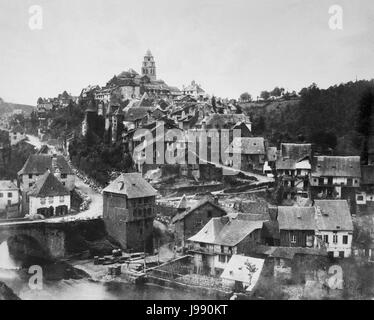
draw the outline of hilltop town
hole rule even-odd
[[[29,236],[37,240],[49,259],[74,258],[74,265],[99,280],[147,281],[165,286],[178,286],[188,290],[206,290],[224,298],[327,299],[373,297],[374,280],[368,275],[363,282],[361,274],[372,275],[374,256],[374,162],[373,133],[369,114],[369,124],[358,129],[367,141],[362,149],[346,145],[344,139],[337,139],[332,133],[304,136],[281,125],[293,120],[278,118],[294,114],[293,105],[303,111],[302,93],[290,92],[278,87],[253,100],[248,93],[235,100],[210,95],[195,80],[179,89],[160,80],[155,58],[149,49],[144,56],[139,73],[131,68],[112,77],[104,86],[90,85],[82,89],[79,96],[73,96],[66,91],[53,98],[39,98],[35,110],[30,114],[17,110],[4,114],[1,119],[0,151],[0,240],[9,241],[3,230],[13,228],[13,246],[19,249]],[[311,86],[306,92],[311,95],[318,88]],[[281,136],[276,129],[288,133]]]

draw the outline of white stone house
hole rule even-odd
[[[333,257],[338,257],[343,258],[350,257],[352,252],[352,247],[353,225],[351,216],[348,204],[346,200],[315,200],[317,229],[315,233],[317,237],[326,249],[328,254]]]
[[[0,213],[3,212],[7,211],[7,208],[11,206],[19,205],[20,200],[18,187],[12,181],[8,180],[4,180],[0,181]]]
[[[68,190],[48,169],[36,182],[32,189],[28,192],[27,196],[29,199],[29,214],[40,214],[46,217],[59,216],[68,214],[70,212],[71,204],[70,192]]]

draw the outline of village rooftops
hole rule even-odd
[[[52,171],[56,168],[53,168],[53,156],[46,154],[33,154],[35,155],[30,155],[23,167],[18,173],[18,175],[29,174],[36,174],[43,175],[47,169],[48,170]],[[56,166],[59,170],[61,174],[67,174],[72,175],[74,174],[72,170],[67,162],[62,155],[55,156],[56,162]]]
[[[0,180],[0,190],[18,190],[18,188],[12,181],[8,180]]]
[[[231,219],[228,217],[220,217],[216,218],[213,218],[195,235],[188,239],[188,241],[194,242],[228,246],[231,247],[235,246],[243,240],[254,231],[262,228],[264,221],[257,221],[243,220],[236,218]]]
[[[262,270],[264,265],[264,259],[255,258],[241,255],[233,255],[230,259],[228,263],[220,277],[223,279],[241,282],[248,285],[245,291],[250,291],[254,288],[258,281]]]
[[[359,156],[349,156],[345,157],[341,156],[318,156],[314,158],[314,162],[315,162],[313,167],[312,176],[319,177],[361,177],[360,158]]]
[[[243,154],[252,155],[264,155],[266,154],[265,149],[265,141],[263,137],[235,137],[230,145],[225,151],[225,153]]]
[[[238,122],[242,123],[252,123],[249,121],[249,117],[243,114],[224,114],[212,113],[205,119],[207,127],[211,128],[224,127],[230,128],[238,123]]]
[[[147,116],[147,115],[155,110],[155,107],[132,107],[128,108],[126,107],[124,111],[124,121],[133,122],[137,120],[140,120]]]
[[[315,230],[317,226],[315,216],[315,207],[283,206],[278,206],[278,221],[280,230]]]
[[[29,196],[42,197],[46,197],[61,196],[70,195],[70,193],[60,181],[48,170],[40,177],[39,177],[35,184],[29,192],[28,194]]]
[[[281,158],[286,159],[291,159],[297,161],[299,161],[307,157],[310,159],[312,154],[312,145],[310,144],[304,144],[286,143],[282,143],[280,149],[280,154]]]
[[[107,192],[108,193],[121,194],[126,195],[130,199],[137,198],[152,197],[157,195],[157,190],[154,189],[147,181],[143,179],[140,173],[123,173],[117,178],[113,181],[105,188],[103,189],[103,193]]]
[[[323,231],[353,231],[353,225],[351,216],[348,204],[346,200],[315,200],[315,207],[317,211],[317,226],[318,230]]]
[[[196,205],[180,213],[177,213],[172,219],[172,223],[176,223],[178,221],[182,220],[187,216],[204,205],[208,203],[218,210],[221,211],[222,211],[223,215],[226,215],[227,213],[224,209],[219,206],[209,199],[207,199],[205,198],[197,203]],[[181,201],[182,202],[183,198]]]

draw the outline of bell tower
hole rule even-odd
[[[154,58],[150,50],[147,50],[146,55],[145,53],[144,59],[142,65],[142,74],[143,76],[146,75],[152,80],[156,80],[156,68]]]

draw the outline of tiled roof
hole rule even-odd
[[[64,196],[70,194],[68,190],[62,184],[48,169],[36,182],[35,184],[29,192],[28,194],[31,196],[40,197]]]
[[[221,245],[230,246],[235,246],[254,231],[258,229],[262,229],[263,223],[265,221],[259,221],[243,220],[236,218],[220,217],[222,218],[213,218],[195,235],[188,239],[189,241]]]
[[[209,204],[214,207],[218,210],[222,212],[222,216],[227,214],[227,212],[222,208],[218,205],[213,202],[209,199],[204,199],[200,201],[197,204],[188,210],[175,215],[172,219],[172,223],[182,220],[187,216],[204,205]]]
[[[53,156],[46,154],[33,154],[35,155],[30,155],[23,167],[18,173],[18,175],[25,174],[44,174],[46,170],[52,170],[52,160]],[[58,168],[62,174],[74,174],[72,170],[67,162],[63,156],[57,154],[56,159],[56,164]]]
[[[317,209],[317,226],[318,230],[338,231],[341,230],[349,231],[353,231],[353,225],[351,216],[348,204],[346,200],[315,200],[315,206]]]
[[[264,265],[265,260],[263,259],[256,258],[240,255],[233,255],[230,259],[228,263],[220,277],[224,279],[230,280],[237,281],[248,284],[246,291],[250,291],[254,288],[258,281]],[[254,267],[250,272],[247,267],[247,263]]]
[[[280,149],[282,158],[292,159],[298,161],[306,157],[311,157],[312,153],[312,145],[310,144],[304,144],[286,143],[282,143]]]
[[[18,188],[12,181],[8,180],[0,180],[0,190],[18,190]]]
[[[153,111],[156,109],[153,107],[129,107],[131,108],[126,108],[125,113],[124,120],[127,121],[134,121],[142,119],[146,116],[148,115],[148,113]]]
[[[361,177],[360,158],[359,156],[349,156],[345,157],[339,156],[319,156],[314,159],[315,160],[312,176],[322,176],[345,177]]]
[[[278,206],[278,221],[280,230],[315,230],[316,228],[315,211],[315,207],[309,207],[287,206]]]
[[[128,199],[156,196],[157,192],[147,181],[143,179],[140,173],[123,173],[116,179],[109,184],[102,192],[107,192],[127,195]]]
[[[230,145],[225,151],[225,153],[234,153],[254,155],[264,155],[265,153],[265,141],[263,137],[236,137]]]

